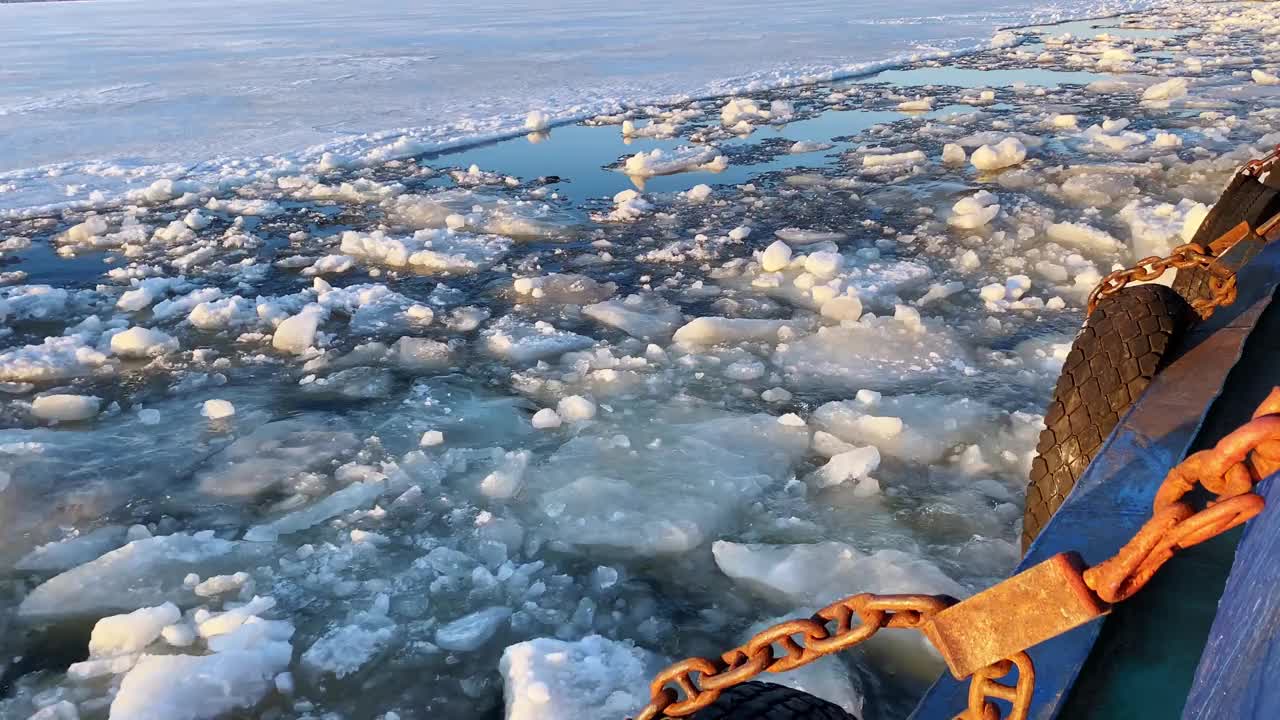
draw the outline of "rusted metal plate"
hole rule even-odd
[[[1085,584],[1081,574],[1085,566],[1077,553],[1061,553],[993,587],[939,613],[924,628],[925,633],[940,652],[954,677],[964,679],[981,669],[1082,625],[1108,612],[1109,606],[1098,599]]]
[[[1220,392],[1227,375],[1239,359],[1245,342],[1272,298],[1280,275],[1280,244],[1273,243],[1241,270],[1239,300],[1193,330],[1180,356],[1155,378],[1142,397],[1119,423],[1069,497],[1024,557],[1016,571],[1024,570],[1060,552],[1078,550],[1086,563],[1095,564],[1114,554],[1150,516],[1152,499],[1164,475],[1187,454],[1207,411]],[[1029,719],[1048,720],[1056,718],[1100,631],[1102,622],[1091,622],[1030,649],[1038,678]],[[967,707],[967,685],[944,673],[925,696],[910,717],[914,720],[950,720]]]

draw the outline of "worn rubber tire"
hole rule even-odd
[[[857,720],[838,706],[815,696],[777,684],[762,682],[746,682],[726,690],[714,703],[691,716],[693,720]]]
[[[1118,421],[1140,395],[1164,364],[1195,316],[1189,305],[1172,289],[1159,285],[1141,285],[1128,288],[1101,301],[1073,342],[1045,416],[1046,427],[1040,436],[1027,490],[1022,539],[1024,553],[1063,502]]]

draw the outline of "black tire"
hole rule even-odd
[[[1232,179],[1218,201],[1207,215],[1190,242],[1206,246],[1243,221],[1248,221],[1253,228],[1280,212],[1280,191],[1260,182],[1251,175],[1238,173]],[[1199,269],[1179,270],[1172,287],[1189,303],[1210,297],[1209,276],[1207,271]]]
[[[691,716],[692,720],[857,720],[838,706],[815,696],[777,684],[762,682],[746,682],[726,690],[714,703]]]
[[[1076,338],[1064,366],[1045,416],[1046,427],[1040,436],[1027,490],[1022,539],[1024,553],[1063,502],[1116,424],[1164,365],[1195,316],[1189,305],[1172,289],[1159,285],[1132,286],[1100,302]]]

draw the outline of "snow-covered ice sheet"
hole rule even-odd
[[[9,4],[0,9],[0,54],[6,59],[0,98],[0,210],[68,202],[91,202],[90,194],[145,186],[164,176],[231,180],[247,172],[318,161],[326,150],[341,158],[402,157],[444,146],[525,130],[529,111],[544,112],[554,122],[672,97],[704,96],[858,72],[880,62],[977,47],[1002,26],[1095,14],[1143,5],[1143,0],[1008,0],[979,9],[959,0],[857,4],[820,0],[789,4],[784,11],[763,0],[668,1],[618,9],[588,0],[485,0],[463,3],[423,3],[400,0],[361,5],[335,0],[286,0],[274,3],[134,0],[97,0],[78,3],[45,2]]]

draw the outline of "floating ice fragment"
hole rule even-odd
[[[977,193],[963,198],[955,203],[952,209],[952,214],[947,221],[949,225],[962,229],[975,229],[987,225],[999,212],[1001,208],[995,195],[985,190],[981,190]]]
[[[1022,163],[1027,154],[1026,147],[1018,138],[1008,137],[994,145],[983,145],[974,151],[970,159],[973,166],[979,170],[986,171],[991,171],[1013,166]]]
[[[314,345],[316,335],[320,324],[327,315],[327,311],[319,305],[312,304],[308,306],[297,314],[287,318],[276,327],[272,341],[273,347],[284,352],[295,354],[303,354]]]
[[[584,422],[595,417],[597,410],[596,404],[580,395],[573,395],[560,400],[557,406],[557,413],[561,419],[571,423]]]
[[[535,413],[531,420],[532,426],[537,429],[553,429],[562,426],[562,419],[556,411],[550,408],[544,408]]]
[[[569,642],[550,638],[539,638],[506,647],[498,667],[504,680],[506,720],[556,720],[581,717],[632,717],[641,709],[648,699],[643,691],[647,682],[667,660],[626,641],[615,641],[596,635]]]
[[[1260,69],[1253,69],[1250,76],[1255,84],[1269,86],[1280,85],[1280,76],[1268,72]]]
[[[890,168],[907,168],[927,162],[927,157],[922,150],[914,150],[898,153],[868,154],[862,157],[862,166],[869,169]]]
[[[700,317],[691,321],[675,332],[674,341],[691,345],[711,345],[752,341],[776,341],[780,329],[787,325],[787,321],[713,317]]]
[[[694,203],[701,203],[709,199],[712,194],[712,188],[706,184],[697,184],[684,193],[686,199]]]
[[[558,329],[548,323],[541,321],[531,323],[506,314],[482,332],[484,348],[491,356],[516,363],[524,363],[556,357],[570,351],[586,349],[595,343],[591,338]]]
[[[250,576],[242,571],[234,574],[213,576],[199,583],[193,588],[193,592],[200,597],[213,597],[233,591],[238,591],[250,581]]]
[[[525,450],[506,453],[501,463],[480,482],[480,490],[483,495],[492,499],[508,499],[515,496],[524,486],[526,470],[532,457],[531,453]]]
[[[273,542],[281,535],[304,530],[335,516],[369,505],[385,491],[387,485],[385,479],[366,482],[356,482],[303,509],[295,511],[267,524],[252,527],[245,533],[244,540],[252,542]]]
[[[683,146],[672,151],[656,149],[647,153],[642,152],[632,156],[626,160],[622,169],[629,176],[642,178],[698,170],[717,172],[724,170],[728,165],[727,157],[717,154],[716,148],[710,147],[697,148]]]
[[[805,259],[804,267],[806,271],[820,278],[830,278],[836,276],[843,264],[843,258],[838,252],[820,251],[809,254]]]
[[[25,597],[18,611],[20,617],[35,620],[127,612],[138,608],[172,602],[179,604],[192,600],[190,589],[182,585],[183,576],[192,568],[215,574],[251,564],[260,556],[257,547],[216,538],[211,531],[190,535],[181,533],[137,540],[54,577],[39,586]]]
[[[38,396],[32,403],[32,413],[36,418],[47,421],[60,422],[76,422],[86,420],[94,417],[98,414],[102,400],[95,396],[87,396],[67,394],[53,394]]]
[[[250,649],[227,651],[202,656],[184,655],[144,655],[124,679],[110,707],[110,720],[212,720],[234,709],[253,707],[273,688],[275,675],[287,668],[292,656],[291,644],[281,641],[264,641]]]
[[[205,417],[214,420],[222,419],[233,416],[237,413],[234,406],[230,401],[219,399],[211,399],[203,402],[201,413]]]
[[[926,97],[913,100],[900,102],[897,107],[900,110],[906,112],[925,112],[933,110],[935,101],[934,97]]]
[[[1150,86],[1143,93],[1142,98],[1143,102],[1165,102],[1187,96],[1188,79],[1184,78],[1172,78],[1172,79]]]
[[[794,413],[787,413],[778,417],[778,423],[784,426],[798,428],[806,427],[807,424],[804,419]]]
[[[162,631],[165,627],[178,621],[182,617],[179,609],[170,602],[159,606],[139,609],[127,614],[107,617],[100,620],[95,624],[90,638],[89,649],[91,657],[105,657],[141,651],[160,637]]]
[[[126,540],[126,528],[118,525],[109,525],[78,536],[50,543],[37,547],[19,560],[14,566],[17,570],[29,572],[55,573],[62,572],[91,561],[100,556],[125,544]]]
[[[156,357],[176,350],[180,347],[177,339],[161,331],[142,327],[135,327],[112,336],[110,345],[112,352],[121,357],[136,358]]]
[[[525,119],[524,124],[525,129],[531,132],[539,132],[544,131],[550,126],[550,116],[546,113],[540,110],[533,110],[528,113]]]
[[[809,141],[797,141],[787,150],[792,154],[799,154],[815,152],[819,152],[832,149],[834,145],[830,143]]]
[[[942,160],[945,164],[952,165],[963,165],[968,159],[967,154],[963,147],[954,143],[948,143],[943,146]]]
[[[786,601],[802,606],[821,606],[852,593],[872,592],[947,594],[960,598],[968,594],[961,586],[928,561],[901,551],[885,549],[868,555],[840,542],[793,545],[750,545],[717,540],[712,546],[716,564],[725,574],[767,598]]]
[[[683,316],[678,309],[655,294],[632,295],[622,300],[612,300],[583,307],[583,314],[601,323],[618,329],[634,337],[645,340],[665,340],[683,323]]]
[[[470,652],[478,649],[493,636],[510,617],[512,613],[511,608],[494,606],[480,610],[460,618],[440,627],[435,633],[435,641],[438,646],[447,650],[458,652]]]
[[[823,317],[840,322],[857,320],[862,316],[863,306],[859,298],[853,295],[843,295],[832,298],[821,305],[820,313]]]
[[[828,242],[838,243],[847,239],[846,233],[803,229],[790,227],[775,231],[775,236],[789,245],[807,245]]]

